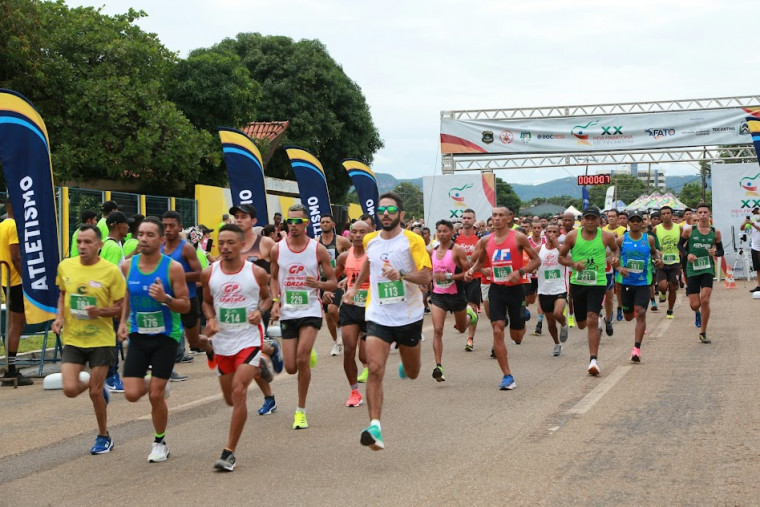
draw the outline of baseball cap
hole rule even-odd
[[[752,213],[755,214],[759,212],[760,212],[760,208],[759,207],[755,207],[754,209],[753,207]]]
[[[582,216],[589,216],[600,217],[601,214],[599,208],[596,206],[590,206],[587,208],[582,212]]]
[[[629,221],[635,218],[639,218],[638,219],[643,221],[643,216],[642,212],[641,212],[637,210],[630,212],[630,214],[628,216]]]
[[[102,212],[105,213],[109,213],[115,210],[118,210],[118,205],[115,201],[111,200],[110,200],[103,202],[102,208]]]
[[[113,211],[106,219],[106,223],[109,227],[116,224],[125,223],[129,224],[134,222],[134,219],[127,218],[125,214],[121,212],[117,211]]]
[[[252,218],[256,218],[257,215],[256,210],[253,205],[249,204],[239,204],[241,205],[234,206],[230,208],[229,213],[233,215],[238,212],[242,212],[248,214]]]

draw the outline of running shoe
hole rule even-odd
[[[653,298],[653,299],[650,300],[651,306],[651,311],[654,312],[659,312],[657,300]]]
[[[753,289],[749,290],[750,293],[752,293],[760,291],[760,286],[757,286]]]
[[[106,404],[107,406],[110,402],[110,394],[109,390],[105,387],[103,389],[103,396]]]
[[[207,359],[207,365],[209,369],[213,370],[217,368],[217,364],[214,352],[213,351],[206,351]]]
[[[90,453],[94,455],[99,454],[104,454],[108,453],[112,450],[113,446],[113,442],[110,436],[103,436],[97,435],[95,445],[90,449]]]
[[[220,458],[215,461],[214,468],[222,471],[233,471],[236,466],[236,459],[234,453],[224,448]]]
[[[605,333],[609,336],[613,336],[614,332],[612,321],[612,319],[611,318],[608,322],[605,318],[604,320],[605,324]]]
[[[526,307],[524,311],[524,317],[525,322],[529,321],[531,317],[531,313],[529,309]]]
[[[561,354],[562,349],[562,345],[558,343],[554,345],[553,356],[556,357],[560,356]]]
[[[661,292],[659,295],[659,302],[662,303],[666,302],[666,294]]]
[[[331,350],[330,355],[333,356],[337,356],[341,354],[343,347],[342,343],[340,343],[337,341],[335,341]]]
[[[273,368],[276,373],[281,373],[283,369],[283,360],[282,349],[280,343],[276,339],[272,339],[270,344],[274,349],[274,353],[271,358]]]
[[[408,378],[408,377],[406,373],[402,362],[400,362],[398,368],[399,377],[402,379],[404,379]]]
[[[300,411],[296,411],[294,416],[294,420],[292,428],[295,430],[298,429],[304,429],[308,428],[308,424],[305,413]]]
[[[667,310],[666,315],[666,319],[674,319],[674,317],[673,310]]]
[[[362,445],[370,447],[370,449],[375,450],[384,450],[384,444],[382,434],[379,426],[371,425],[364,429],[361,433],[360,441]]]
[[[259,364],[260,377],[267,383],[271,383],[273,379],[273,372],[272,374],[273,365],[270,369],[271,361],[267,356],[262,354]]]
[[[471,352],[473,349],[473,339],[472,337],[468,337],[465,348],[465,351]]]
[[[184,381],[188,379],[187,375],[178,374],[177,372],[173,370],[170,375],[169,380],[172,382],[180,382]]]
[[[700,333],[699,335],[699,339],[701,343],[703,343],[707,344],[711,343],[711,340],[707,337],[706,333]]]
[[[425,307],[424,312],[426,314],[427,314],[431,313],[431,311],[429,307]]]
[[[639,348],[635,347],[633,347],[631,354],[630,360],[633,362],[639,363],[641,359],[641,353]]]
[[[313,368],[317,365],[318,360],[318,356],[316,350],[312,347],[310,358],[310,367]]]
[[[559,338],[561,343],[565,343],[567,341],[569,334],[569,327],[567,323],[565,325],[560,328],[560,334]]]
[[[570,314],[567,319],[568,325],[570,327],[575,327],[575,318],[573,314]]]
[[[194,357],[189,355],[184,355],[180,360],[180,362],[185,363],[190,363],[194,361]]]
[[[507,374],[509,375],[504,375],[499,387],[500,390],[513,390],[516,386],[514,379],[511,374]]]
[[[621,307],[618,307],[617,310],[617,316],[616,314],[617,321],[622,321],[623,319],[623,311]]]
[[[152,450],[148,458],[149,463],[163,462],[167,461],[167,460],[170,455],[167,445],[164,440],[161,443],[153,442],[152,446]]]
[[[0,379],[4,383],[9,383],[15,380],[17,386],[27,386],[35,384],[32,379],[23,375],[17,368],[14,372],[6,372]],[[121,392],[123,392],[123,386]]]
[[[542,321],[539,320],[536,325],[533,334],[535,336],[540,336],[542,333]]]
[[[470,318],[470,325],[474,325],[478,323],[479,318],[477,314],[473,309],[471,306],[467,305],[466,311]]]
[[[358,375],[357,380],[358,383],[366,383],[368,378],[369,371],[367,366],[363,367],[362,372]]]
[[[105,383],[105,387],[109,389],[110,391],[122,393],[124,392],[123,384],[118,371],[114,375],[107,377]]]
[[[702,321],[701,316],[701,312],[697,311],[696,313],[695,311],[695,327],[700,328],[701,328]]]
[[[592,359],[589,364],[588,369],[588,374],[594,376],[596,376],[600,374],[600,369],[598,363],[596,359]]]
[[[437,382],[441,382],[445,381],[444,373],[443,370],[442,366],[436,366],[432,372],[432,376]]]
[[[346,403],[346,407],[357,407],[363,404],[363,398],[360,392],[356,389],[352,390]]]
[[[490,357],[492,358],[496,358],[496,356],[493,347],[491,350]]]
[[[260,415],[267,415],[271,414],[277,410],[277,405],[274,396],[269,397],[265,397],[264,403],[263,403],[262,407],[258,409],[257,413]]]

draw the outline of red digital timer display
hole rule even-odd
[[[579,175],[577,178],[578,185],[605,185],[611,183],[611,178],[610,174],[598,174],[594,175]]]

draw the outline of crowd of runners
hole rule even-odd
[[[61,333],[64,345],[62,371],[64,395],[72,398],[88,390],[96,415],[98,434],[90,453],[107,454],[114,445],[108,430],[107,407],[112,393],[121,391],[133,403],[147,394],[155,432],[148,462],[163,462],[170,456],[166,440],[168,413],[166,401],[180,346],[186,339],[191,349],[205,355],[210,368],[217,370],[224,400],[232,408],[228,437],[214,468],[230,471],[236,467],[235,451],[248,416],[248,388],[255,380],[265,398],[257,414],[266,415],[278,410],[270,382],[282,369],[297,376],[298,403],[293,416],[293,430],[307,429],[306,401],[317,356],[313,347],[324,320],[333,341],[332,355],[342,355],[348,389],[347,408],[368,404],[369,425],[360,432],[360,443],[375,450],[384,449],[381,422],[384,379],[390,351],[398,349],[400,378],[417,378],[422,368],[420,351],[425,313],[433,320],[433,380],[444,383],[443,338],[447,313],[452,313],[465,352],[476,352],[475,331],[484,318],[490,321],[494,340],[486,345],[502,373],[497,388],[510,391],[517,386],[508,362],[507,343],[521,344],[529,321],[536,314],[533,335],[550,335],[552,356],[560,357],[571,326],[586,330],[589,350],[588,375],[600,375],[599,343],[603,332],[612,337],[615,320],[636,320],[630,361],[641,362],[647,313],[667,304],[667,319],[675,318],[676,292],[685,286],[701,343],[710,343],[707,333],[716,256],[723,256],[721,234],[712,225],[707,204],[677,215],[669,206],[648,214],[587,207],[580,218],[569,214],[549,219],[528,218],[516,223],[515,210],[497,205],[484,223],[468,208],[458,224],[441,219],[427,238],[405,221],[403,201],[394,193],[385,193],[376,204],[377,222],[367,215],[351,223],[347,236],[339,235],[332,217],[322,216],[320,238],[308,237],[309,211],[301,204],[292,205],[269,233],[256,228],[256,210],[246,203],[230,209],[230,223],[219,224],[217,239],[219,258],[214,258],[197,242],[207,231],[196,228],[183,237],[181,217],[171,210],[162,217],[127,217],[112,209],[105,218],[106,234],[94,223],[84,223],[75,234],[75,255],[60,263],[57,279],[60,295],[53,331]],[[128,343],[118,390],[108,383],[118,356],[117,343]],[[131,250],[121,243],[131,230]],[[92,370],[88,379],[79,376],[87,365]]]

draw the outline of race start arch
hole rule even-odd
[[[645,164],[712,161],[757,161],[747,120],[760,118],[760,95],[734,97],[608,104],[500,109],[442,111],[440,136],[443,174],[472,171],[491,172],[497,169],[520,169],[640,163]]]

